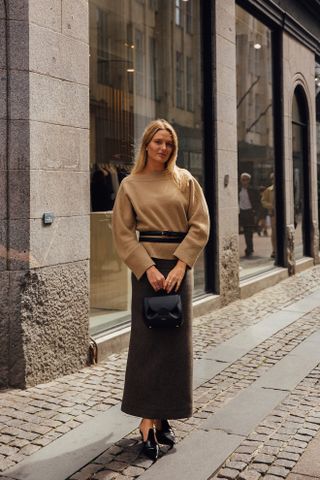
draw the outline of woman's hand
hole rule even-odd
[[[175,266],[169,273],[166,279],[165,280],[164,287],[163,287],[169,294],[174,288],[176,293],[180,287],[181,284],[185,274],[186,268],[187,267],[186,263],[180,260],[179,259],[177,263]]]
[[[158,291],[164,288],[165,280],[165,278],[159,270],[153,265],[146,270],[146,274],[149,282],[155,291]]]

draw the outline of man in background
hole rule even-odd
[[[245,254],[246,257],[251,257],[254,250],[253,247],[253,234],[256,227],[255,216],[258,210],[259,210],[260,202],[258,198],[257,193],[254,189],[250,187],[251,175],[245,172],[240,175],[239,205],[239,221],[240,225],[243,229],[245,240],[246,245]]]
[[[265,189],[262,195],[261,200],[262,206],[268,210],[268,214],[271,220],[271,237],[272,249],[271,258],[275,258],[276,252],[276,228],[275,221],[274,198],[274,175],[272,172],[270,175],[270,179],[272,183],[270,186]]]

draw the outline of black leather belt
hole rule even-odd
[[[139,234],[139,241],[149,242],[166,243],[179,243],[185,238],[186,234],[185,232],[165,231],[140,231]]]

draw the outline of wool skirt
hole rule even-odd
[[[143,305],[144,297],[156,295],[145,274],[138,280],[132,274],[132,322],[123,396],[121,410],[128,414],[143,418],[174,419],[191,417],[193,408],[192,391],[192,365],[193,361],[192,338],[192,309],[193,269],[187,269],[185,275],[178,292],[181,296],[184,323],[178,328],[150,329],[145,324],[143,318]],[[160,272],[166,277],[171,269],[176,265],[176,260],[153,259]]]

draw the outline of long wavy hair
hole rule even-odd
[[[175,182],[179,188],[183,189],[186,182],[183,180],[186,176],[185,171],[176,166],[176,162],[178,154],[178,138],[176,132],[170,123],[163,119],[157,119],[150,122],[146,127],[144,131],[137,150],[135,158],[135,163],[131,173],[134,174],[141,173],[144,169],[147,163],[148,155],[146,149],[155,134],[160,130],[167,130],[170,134],[172,138],[173,146],[172,152],[165,165],[165,169],[171,174]]]

